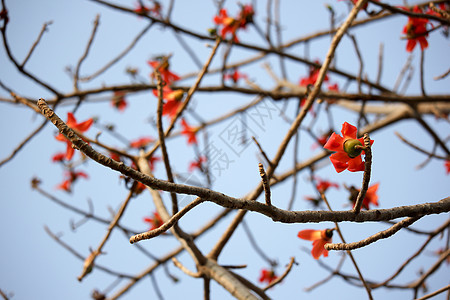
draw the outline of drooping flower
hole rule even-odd
[[[318,259],[323,253],[324,258],[328,256],[328,251],[324,247],[325,244],[332,242],[333,231],[334,229],[315,230],[309,229],[299,231],[298,236],[301,239],[313,241],[313,247],[311,252],[314,259]]]
[[[240,80],[238,79],[246,79],[249,77],[245,74],[240,72],[236,69],[233,69],[235,70],[231,73],[229,73],[225,74],[224,79],[228,79],[232,80],[234,84],[238,84],[236,83]]]
[[[156,68],[160,72],[162,79],[165,83],[166,85],[170,85],[175,81],[179,80],[181,78],[176,74],[174,73],[169,70],[170,66],[169,62],[169,58],[165,56],[164,56],[157,59],[158,60],[148,61],[148,64],[155,70]],[[153,72],[152,72],[150,76],[154,79],[155,76]]]
[[[91,118],[83,122],[79,123],[76,120],[72,113],[69,112],[68,115],[66,125],[72,129],[77,132],[84,132],[88,130],[92,124],[93,123],[93,119]],[[72,144],[63,134],[59,133],[55,138],[57,139],[55,140],[61,141],[66,143],[66,160],[71,160],[73,156],[74,152],[74,149],[72,148]]]
[[[362,208],[368,210],[370,209],[370,205],[378,206],[379,205],[378,200],[378,195],[376,194],[379,187],[379,183],[378,183],[371,185],[367,190],[365,197],[363,200],[362,204]],[[354,186],[350,187],[350,195],[349,200],[353,203],[353,207],[355,206],[357,197],[360,191],[360,189],[356,189]]]
[[[81,177],[87,179],[88,179],[88,175],[85,173],[81,171],[76,172],[71,170],[71,171],[66,172],[64,177],[66,178],[63,182],[56,187],[56,189],[60,189],[70,193],[72,190],[71,188],[73,183],[79,178]]]
[[[278,278],[275,274],[274,270],[262,269],[261,272],[260,276],[258,280],[262,283],[263,282],[267,282],[268,285]]]
[[[156,212],[153,212],[153,217],[146,217],[142,220],[145,220],[143,221],[150,224],[149,232],[150,231],[159,228],[160,226],[164,224],[164,223],[160,216],[158,212],[154,211]]]
[[[163,99],[168,101],[163,104],[163,108],[162,115],[166,115],[173,119],[178,111],[179,107],[184,103],[180,100],[182,100],[184,95],[184,91],[180,89],[174,91],[167,86],[163,86]],[[154,89],[153,93],[157,98],[158,96],[158,90]]]
[[[122,91],[114,91],[114,94],[111,100],[111,105],[120,111],[124,111],[127,106],[127,102],[125,98],[126,92]]]
[[[186,119],[182,119],[181,122],[181,124],[183,128],[181,132],[181,134],[186,135],[186,136],[188,139],[188,144],[197,144],[196,133],[198,130],[198,128],[196,128],[189,126],[185,120]]]
[[[154,139],[150,137],[144,137],[137,139],[131,142],[130,143],[130,147],[133,148],[137,148],[137,149],[141,148],[145,148],[146,146],[154,141]]]
[[[408,17],[408,22],[403,29],[403,33],[406,34],[407,42],[406,48],[407,52],[412,52],[414,49],[417,43],[419,43],[422,51],[428,47],[428,42],[426,38],[428,36],[428,32],[426,26],[430,20],[423,18],[418,18]],[[415,5],[412,11],[416,13],[422,13],[422,9]],[[403,9],[408,10],[407,8],[403,7]]]
[[[196,169],[202,170],[203,166],[203,162],[204,164],[206,161],[206,157],[202,156],[200,156],[197,160],[190,163],[188,169],[190,173]]]
[[[333,187],[339,189],[339,185],[336,183],[331,182],[326,180],[323,180],[317,177],[314,179],[317,181],[316,185],[316,189],[317,189],[319,193],[324,193],[329,189],[327,188]]]
[[[364,142],[363,138],[357,139],[357,129],[358,128],[344,121],[341,132],[343,136],[341,136],[333,132],[324,147],[326,149],[336,152],[330,156],[330,159],[337,172],[339,173],[347,169],[351,172],[364,171],[364,163],[362,160],[361,155],[365,152],[358,146],[363,146]],[[370,140],[370,144],[373,145],[373,140]]]

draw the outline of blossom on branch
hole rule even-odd
[[[447,175],[450,174],[450,160],[446,160],[445,163],[446,173]]]
[[[72,171],[67,171],[65,174],[65,178],[66,178],[63,182],[56,187],[56,189],[60,189],[65,191],[69,193],[72,191],[71,186],[72,188],[72,184],[80,177],[84,177],[82,178],[88,179],[88,175],[85,173],[81,171],[77,172],[70,170]]]
[[[146,146],[154,141],[154,139],[150,137],[144,137],[140,138],[130,142],[130,147],[133,148],[139,149],[140,148],[145,148]]]
[[[164,86],[163,91],[163,99],[168,101],[163,104],[163,108],[162,115],[167,116],[168,116],[172,119],[173,119],[178,111],[179,108],[182,104],[182,100],[184,95],[184,91],[180,89],[176,90],[175,91],[170,88],[166,86]],[[158,90],[154,88],[153,93],[157,98],[158,96]]]
[[[72,113],[69,112],[68,115],[66,125],[72,129],[76,132],[80,132],[81,133],[87,131],[93,123],[93,119],[91,118],[83,122],[79,123],[76,120]],[[55,138],[56,140],[61,141],[66,143],[66,157],[65,155],[66,160],[71,160],[73,156],[74,152],[74,148],[72,148],[72,142],[67,139],[63,134],[59,133]]]
[[[231,73],[229,73],[225,74],[224,79],[228,79],[232,80],[234,84],[238,84],[236,83],[240,80],[238,79],[246,79],[249,77],[245,74],[240,72],[236,69],[233,69],[235,70]]]
[[[216,25],[223,26],[220,32],[220,36],[225,39],[227,35],[231,35],[231,37],[235,42],[239,42],[236,33],[237,29],[241,28],[246,29],[247,24],[252,23],[254,14],[253,5],[243,5],[239,14],[237,18],[230,17],[226,9],[220,9],[219,14],[214,17],[213,20]]]
[[[150,231],[159,228],[160,226],[164,224],[164,223],[160,216],[158,212],[154,211],[156,212],[153,212],[153,217],[146,217],[142,220],[145,220],[143,221],[150,224],[149,232]]]
[[[341,132],[343,137],[333,132],[324,147],[325,149],[336,152],[330,156],[330,159],[337,172],[339,173],[347,169],[351,172],[364,171],[364,162],[362,161],[361,154],[365,153],[361,148],[364,144],[363,138],[357,139],[357,129],[358,128],[344,121]],[[370,140],[370,144],[373,145],[373,140]]]
[[[368,210],[370,209],[370,205],[379,206],[377,192],[379,187],[379,183],[377,183],[372,185],[367,189],[365,197],[363,200],[362,204],[362,208]],[[349,200],[353,203],[353,207],[355,206],[357,197],[360,191],[360,189],[356,189],[354,186],[350,187],[350,195]]]
[[[272,269],[270,270],[266,269],[262,269],[261,272],[260,276],[258,280],[258,281],[262,283],[263,282],[267,282],[268,285],[278,278],[275,274],[275,273]]]
[[[316,82],[317,81],[320,70],[320,67],[317,67],[313,65],[312,65],[310,66],[309,67],[309,73],[307,77],[302,77],[299,82],[299,85],[305,87],[306,87],[309,85],[314,85]],[[324,81],[327,82],[329,79],[328,75],[325,75]],[[320,64],[320,61],[318,60],[313,61],[317,64]]]
[[[298,236],[301,239],[313,241],[313,247],[311,252],[314,259],[318,259],[323,254],[324,258],[328,256],[328,251],[324,247],[325,244],[332,242],[333,231],[334,229],[315,230],[309,229],[299,231]]]
[[[202,156],[200,156],[197,160],[192,162],[189,164],[188,171],[191,172],[195,170],[196,169],[203,170],[203,163],[207,162],[206,161],[206,157]]]
[[[336,183],[331,182],[326,180],[323,180],[317,177],[316,176],[317,185],[316,183],[316,188],[319,193],[324,193],[331,187],[333,187],[339,189],[339,185]]]
[[[148,63],[154,70],[157,69],[160,73],[163,81],[168,85],[170,85],[175,81],[179,80],[181,78],[176,74],[174,73],[169,70],[170,65],[168,60],[169,58],[165,56],[152,61],[148,61]],[[154,73],[152,72],[150,76],[154,79],[155,77]]]
[[[428,47],[428,42],[426,38],[428,36],[428,32],[426,26],[430,20],[424,18],[420,18],[408,17],[408,22],[403,29],[403,33],[406,34],[407,43],[406,48],[407,52],[412,52],[414,49],[417,43],[419,43],[422,51]],[[417,13],[422,13],[422,9],[420,9],[417,5],[413,8],[412,12]],[[406,7],[401,7],[405,10],[409,10]]]
[[[181,132],[181,134],[186,135],[186,136],[188,139],[188,145],[193,144],[197,144],[196,133],[198,130],[198,128],[196,128],[189,126],[185,119],[181,119],[181,124],[183,128]]]

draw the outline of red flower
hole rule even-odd
[[[339,188],[339,185],[335,183],[330,182],[326,180],[322,180],[322,179],[316,177],[317,185],[316,183],[316,188],[319,192],[320,193],[324,193],[326,192],[328,188],[332,187]]]
[[[235,68],[234,73],[233,71],[230,75],[229,73],[225,74],[224,79],[231,79],[235,85],[238,81],[240,79],[246,79],[249,77],[245,74],[241,73],[236,69]]]
[[[127,106],[127,103],[125,99],[126,92],[120,91],[114,91],[114,94],[111,100],[111,105],[116,108],[120,111],[124,111]]]
[[[428,32],[426,28],[427,23],[429,22],[428,19],[422,18],[414,18],[408,17],[408,23],[403,27],[403,32],[408,40],[406,47],[407,52],[412,52],[415,47],[417,43],[419,43],[422,51],[428,47],[428,43],[426,39]],[[422,11],[416,4],[412,11],[416,13],[422,13]],[[401,7],[406,10],[408,8]]]
[[[150,137],[143,137],[141,138],[140,138],[131,142],[130,143],[130,147],[133,148],[144,148],[150,143],[154,141],[154,139]]]
[[[72,184],[73,183],[80,177],[82,177],[86,179],[88,178],[88,175],[85,173],[80,171],[78,172],[73,171],[69,171],[65,173],[65,175],[66,179],[59,185],[55,188],[64,190],[70,193]]]
[[[161,157],[153,156],[149,158],[150,168],[152,172],[153,172],[155,168],[155,163],[159,161],[161,161]]]
[[[329,84],[327,88],[328,88],[329,91],[339,92],[339,88],[337,83],[331,84],[333,85]]]
[[[186,135],[188,139],[188,144],[197,144],[196,133],[198,130],[198,128],[196,128],[189,126],[185,120],[186,119],[182,119],[181,122],[183,129],[181,132],[181,134]]]
[[[182,103],[182,99],[184,95],[184,91],[180,89],[174,91],[168,87],[164,85],[163,92],[163,99],[167,100],[167,102],[163,104],[163,110],[162,115],[167,115],[171,118],[173,119],[178,111],[178,110]],[[157,97],[158,97],[158,92],[155,88],[152,93]]]
[[[159,60],[152,61],[148,61],[148,64],[155,69],[157,68],[160,73],[163,80],[167,85],[170,85],[175,81],[179,80],[181,78],[176,74],[174,73],[169,70],[169,66],[168,57],[164,57]],[[154,78],[154,74],[152,72],[151,77]]]
[[[363,198],[362,208],[368,210],[370,209],[370,205],[378,206],[379,205],[378,200],[378,195],[376,194],[379,187],[379,183],[376,183],[368,188],[364,200]],[[360,190],[353,187],[350,188],[351,196],[350,194],[350,199],[353,203],[353,207],[354,207],[356,203],[357,195],[359,194]]]
[[[445,162],[446,174],[448,175],[450,172],[450,160],[446,160]]]
[[[153,212],[153,217],[146,217],[142,220],[145,220],[143,221],[149,223],[151,227],[150,227],[149,231],[159,228],[164,223],[160,216],[158,212]]]
[[[191,172],[195,170],[196,169],[202,170],[202,165],[205,161],[206,163],[206,157],[202,156],[195,161],[191,162],[188,168],[189,172]]]
[[[121,160],[121,156],[118,154],[114,152],[110,152],[109,157],[110,155],[110,158],[116,161],[120,162]]]
[[[54,162],[62,162],[64,159],[66,155],[66,153],[61,152],[59,153],[55,153],[57,154],[53,155],[52,160]]]
[[[360,171],[364,171],[364,163],[362,160],[361,155],[364,151],[357,147],[365,144],[363,138],[357,139],[357,128],[353,126],[346,122],[344,122],[341,132],[343,136],[342,137],[337,134],[333,132],[331,136],[323,147],[327,150],[338,152],[331,155],[330,159],[334,166],[337,172],[339,173],[347,169],[352,172]],[[371,140],[369,144],[373,144],[373,140]]]
[[[332,242],[333,229],[315,230],[307,229],[299,232],[298,237],[302,239],[313,241],[313,247],[311,252],[313,257],[317,259],[323,254],[324,258],[328,256],[328,251],[324,247],[325,244]]]
[[[136,9],[133,11],[139,14],[143,14],[145,15],[151,12],[155,14],[156,16],[160,16],[161,6],[159,2],[155,1],[152,2],[154,2],[154,6],[151,8],[146,7],[146,6],[139,3],[136,4]]]
[[[317,81],[320,69],[315,66],[310,66],[309,69],[309,73],[308,77],[302,77],[299,82],[299,85],[302,86],[306,87],[309,85],[314,85],[316,82]],[[328,75],[326,75],[324,79],[325,82],[329,80]],[[317,60],[313,61],[317,64],[320,64],[320,61]]]
[[[276,279],[277,279],[277,276],[276,276],[274,271],[272,270],[262,269],[261,272],[261,274],[258,280],[262,283],[263,282],[267,282],[267,284],[269,284]]]
[[[319,137],[316,139],[316,143],[314,143],[311,147],[312,150],[316,149],[319,145],[322,147],[326,144],[327,141],[329,136],[332,134],[332,130],[329,130],[329,131],[323,134]]]
[[[227,34],[231,34],[232,37],[235,42],[239,41],[236,35],[236,31],[239,27],[239,23],[233,18],[228,16],[228,14],[226,9],[222,9],[219,11],[219,15],[216,15],[213,20],[216,25],[221,25],[223,26],[220,33],[221,37],[225,39]]]
[[[239,42],[239,41],[236,35],[236,31],[239,27],[245,29],[248,24],[253,22],[254,11],[252,5],[243,5],[237,18],[233,18],[229,16],[226,9],[222,9],[219,11],[219,15],[216,15],[213,20],[216,25],[221,25],[223,26],[220,32],[220,36],[225,39],[228,34],[230,34],[232,38],[235,42]]]
[[[66,124],[72,129],[77,132],[84,132],[88,130],[92,124],[93,123],[93,119],[91,118],[83,122],[79,123],[78,124],[76,120],[72,113],[69,112]],[[73,156],[74,152],[74,149],[72,148],[72,144],[65,136],[60,133],[55,137],[58,141],[61,141],[66,142],[67,147],[66,148],[66,160],[71,160]]]

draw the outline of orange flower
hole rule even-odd
[[[183,129],[181,132],[181,134],[186,135],[188,139],[188,145],[193,144],[197,144],[196,133],[198,130],[199,129],[189,126],[185,120],[186,119],[182,119],[181,122]]]
[[[167,115],[171,118],[173,119],[178,111],[179,107],[181,106],[183,102],[181,101],[184,95],[184,91],[180,89],[174,91],[168,87],[164,85],[163,92],[163,99],[168,101],[167,102],[163,104],[163,108],[162,115]],[[158,97],[158,92],[155,88],[152,93],[157,97]]]
[[[188,169],[190,173],[196,169],[202,170],[202,165],[205,161],[206,163],[206,157],[202,156],[195,161],[191,162]]]
[[[299,85],[305,87],[306,87],[309,85],[314,85],[316,82],[317,81],[320,69],[321,68],[319,68],[315,66],[310,66],[309,69],[309,73],[308,77],[302,77],[299,82]],[[326,75],[324,79],[325,83],[326,82],[329,80],[328,75]],[[320,61],[318,60],[313,61],[317,64],[320,64]]]
[[[328,256],[328,251],[324,247],[325,244],[332,242],[333,231],[334,229],[315,230],[309,229],[299,231],[298,236],[301,239],[313,241],[313,247],[311,252],[314,259],[318,259],[323,254],[324,258]]]
[[[88,178],[88,175],[85,173],[80,171],[78,172],[73,171],[69,171],[65,173],[65,175],[66,179],[59,185],[55,188],[58,189],[65,190],[65,191],[70,193],[72,191],[71,188],[73,183],[80,177],[82,177],[86,179]]]
[[[338,189],[339,189],[339,185],[335,183],[325,180],[323,180],[317,177],[315,177],[316,181],[317,181],[316,188],[319,192],[320,193],[325,193],[329,187],[334,187]]]
[[[267,284],[269,284],[276,279],[277,279],[277,276],[276,276],[274,271],[273,270],[263,269],[261,270],[261,274],[258,280],[262,283],[263,282],[267,282]]]
[[[143,137],[141,138],[140,138],[131,142],[130,143],[130,147],[133,148],[144,148],[150,143],[154,141],[154,139],[150,137]]]
[[[373,205],[377,206],[379,205],[378,200],[378,195],[376,194],[379,187],[379,183],[377,183],[370,186],[367,191],[364,200],[363,198],[362,208],[368,210],[370,209],[369,205]],[[353,203],[353,207],[354,206],[356,202],[357,196],[359,194],[360,190],[353,187],[350,188],[351,196],[350,194],[350,199]]]
[[[333,132],[324,147],[326,149],[337,152],[331,155],[330,159],[337,172],[339,173],[347,169],[351,172],[364,171],[364,162],[362,161],[361,154],[365,152],[357,147],[365,144],[363,138],[357,139],[357,128],[349,123],[344,122],[341,132],[343,136],[342,137]],[[369,144],[373,145],[373,140],[371,140]]]
[[[92,124],[93,123],[93,119],[91,118],[83,122],[79,123],[78,124],[76,120],[72,113],[69,112],[68,115],[66,125],[72,129],[77,132],[84,132],[88,130]],[[63,134],[59,133],[55,138],[59,141],[66,142],[66,160],[71,160],[73,156],[74,152],[74,149],[72,148],[72,144]]]
[[[154,211],[156,212],[153,212],[153,217],[146,217],[143,219],[145,223],[146,222],[150,224],[150,228],[149,231],[153,230],[160,227],[164,223],[161,218],[158,212]]]
[[[225,74],[224,79],[231,79],[235,85],[239,80],[240,79],[247,79],[248,77],[247,75],[240,72],[236,69],[231,73],[229,73]]]
[[[226,9],[222,9],[219,11],[219,15],[216,15],[213,20],[216,25],[222,25],[222,30],[221,28],[220,34],[222,38],[226,38],[226,35],[230,34],[234,42],[239,42],[236,33],[237,29],[241,28],[245,29],[248,24],[253,22],[254,11],[252,5],[243,5],[239,14],[237,18],[229,17]]]
[[[52,160],[54,162],[63,162],[66,155],[66,153],[61,152],[59,153],[55,153],[57,154],[53,155]]]
[[[180,78],[178,75],[170,71],[169,68],[170,66],[168,61],[168,57],[163,57],[158,60],[152,61],[148,61],[148,64],[154,69],[158,69],[164,82],[168,85],[170,85],[175,81],[179,80]],[[154,78],[154,74],[152,72],[151,77]]]

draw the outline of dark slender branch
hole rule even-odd
[[[50,21],[44,23],[42,28],[36,40],[30,49],[27,55],[23,61],[19,66],[23,68],[30,58],[35,49],[40,41],[45,31],[47,30],[48,26],[52,24],[53,22],[54,21]]]

